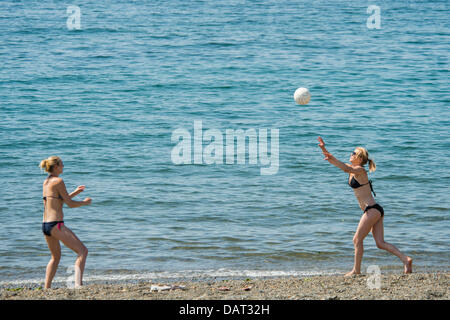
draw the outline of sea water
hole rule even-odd
[[[79,1],[71,3],[78,11],[61,1],[0,1],[0,218],[0,283],[43,281],[50,254],[41,229],[43,208],[42,183],[47,175],[38,168],[39,161],[56,154],[65,162],[63,178],[70,193],[79,185],[86,185],[86,190],[74,200],[92,197],[92,205],[74,209],[64,206],[64,222],[89,248],[84,280],[95,281],[220,277],[292,276],[341,273],[353,268],[353,236],[362,213],[344,172],[324,161],[316,140],[322,135],[330,152],[345,163],[356,146],[366,146],[378,169],[370,174],[378,202],[384,207],[384,238],[414,259],[415,271],[449,269],[450,118],[449,71],[449,3],[445,1],[263,1],[241,0],[205,1]],[[278,130],[278,169],[272,174],[262,175],[260,158],[251,164],[248,145],[245,163],[227,163],[224,142],[223,162],[205,163],[200,153],[200,162],[176,163],[171,154],[177,144],[171,137],[178,128],[194,136],[194,121],[202,122],[202,133],[211,130],[225,134],[226,130]],[[400,259],[377,247],[370,233],[364,243],[363,273],[370,264],[379,266],[382,272],[403,272]],[[62,257],[55,281],[65,282],[71,275],[76,254],[62,245]],[[309,88],[312,98],[308,105],[296,105],[292,95],[299,86]],[[212,141],[200,140],[202,153]]]

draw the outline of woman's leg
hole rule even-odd
[[[58,240],[52,237],[45,235],[45,238],[49,249],[51,253],[51,258],[47,266],[46,271],[46,275],[44,288],[50,288],[51,286],[52,281],[55,275],[60,261],[61,255],[61,250],[60,245]]]
[[[412,273],[412,259],[404,254],[393,245],[384,241],[384,234],[383,217],[378,222],[376,222],[372,228],[372,234],[375,240],[377,247],[381,249],[385,250],[400,258],[404,265],[404,273]]]
[[[57,227],[52,228],[51,235],[62,242],[66,246],[76,252],[78,256],[75,262],[75,287],[82,286],[82,279],[84,271],[88,250],[75,234],[68,228],[63,224],[60,231]]]
[[[354,246],[355,250],[354,265],[353,270],[349,272],[344,276],[349,276],[355,274],[361,274],[361,265],[363,254],[364,249],[363,248],[363,241],[372,228],[375,223],[381,218],[381,214],[378,210],[374,209],[370,209],[363,214],[361,218],[356,232],[353,239]]]

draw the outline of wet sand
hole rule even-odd
[[[401,300],[405,299],[446,300],[450,298],[448,289],[450,273],[420,273],[406,275],[400,274],[381,274],[379,288],[371,288],[377,284],[374,280],[374,275],[359,275],[348,278],[338,275],[315,276],[302,278],[294,277],[257,279],[209,281],[152,282],[141,282],[133,284],[88,284],[78,289],[58,288],[44,290],[40,287],[33,288],[21,287],[8,287],[0,289],[0,300],[16,299],[23,300],[37,300],[41,299],[60,300],[121,300],[125,299],[140,300],[148,299],[153,300],[220,300],[224,299],[229,300],[346,300]],[[171,290],[156,291],[154,286],[172,286]]]

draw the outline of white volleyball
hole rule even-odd
[[[306,88],[301,87],[296,90],[294,94],[294,100],[295,100],[297,104],[304,105],[305,105],[310,101],[311,95],[308,89]]]

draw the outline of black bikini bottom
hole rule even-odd
[[[57,225],[59,230],[61,229],[61,224],[64,224],[64,221],[53,221],[51,222],[43,222],[42,226],[42,230],[45,235],[50,236],[51,236],[51,231],[54,226]]]
[[[364,213],[368,211],[368,210],[372,208],[376,209],[381,213],[381,217],[385,216],[384,215],[384,211],[382,207],[378,204],[373,204],[375,205],[368,206],[365,208]]]

